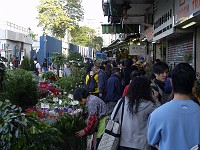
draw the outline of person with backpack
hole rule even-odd
[[[96,67],[92,67],[92,70],[90,71],[89,72],[86,76],[85,84],[84,88],[87,90],[88,90],[89,93],[95,95],[95,96],[99,96],[98,80],[98,73],[96,69],[94,68]]]

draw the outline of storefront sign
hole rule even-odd
[[[191,18],[197,14],[197,13],[200,9],[200,0],[176,0],[175,3],[175,23],[176,25],[181,23]]]
[[[146,54],[146,46],[142,46],[133,44],[131,45],[130,46],[129,55],[134,55],[145,56]]]
[[[157,12],[156,12],[154,17],[155,19],[154,26],[154,30],[153,41],[156,41],[161,39],[173,33],[174,32],[173,27],[173,2],[174,4],[173,0],[166,0],[164,3],[163,0],[158,0],[157,5]]]
[[[156,21],[154,24],[154,29],[155,29],[159,27],[163,24],[167,22],[168,20],[172,19],[172,9],[171,9],[165,13],[158,19]]]

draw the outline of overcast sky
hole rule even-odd
[[[41,32],[41,28],[39,28],[37,27],[38,21],[36,18],[38,13],[36,7],[39,3],[39,0],[0,0],[0,21],[8,21],[14,23],[23,27],[28,28],[30,27],[35,33]],[[83,5],[85,12],[85,18],[90,19],[96,19],[100,21],[101,22],[103,22],[107,19],[103,16],[102,5],[102,0],[83,0]]]

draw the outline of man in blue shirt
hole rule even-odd
[[[188,150],[194,146],[200,143],[200,107],[197,103],[192,100],[192,89],[194,85],[196,79],[196,75],[194,70],[189,64],[185,63],[181,63],[176,66],[172,72],[172,81],[174,92],[174,99],[158,108],[150,115],[148,123],[148,141],[150,145],[154,146],[159,147],[159,150]]]

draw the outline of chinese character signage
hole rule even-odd
[[[198,0],[176,0],[175,3],[175,24],[179,24],[191,18],[196,15],[197,15],[197,13],[200,9],[200,1]]]
[[[130,46],[129,55],[134,55],[145,56],[146,54],[146,46],[142,46],[133,44],[131,45]]]

